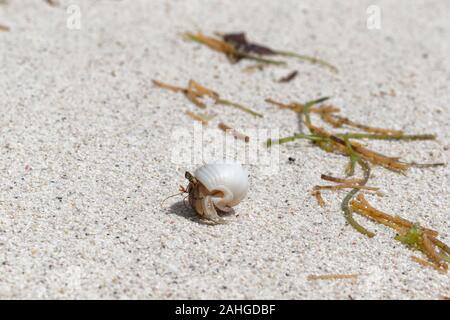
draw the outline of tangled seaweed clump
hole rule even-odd
[[[359,214],[375,222],[394,229],[398,234],[394,239],[404,244],[410,249],[420,251],[426,255],[428,261],[416,257],[412,259],[422,265],[430,266],[442,272],[447,272],[450,261],[450,248],[437,238],[438,232],[422,227],[418,224],[399,217],[390,215],[376,209],[367,202],[361,192],[374,192],[381,196],[379,188],[367,186],[370,176],[371,166],[380,166],[392,171],[405,174],[409,168],[414,166],[423,168],[440,166],[444,163],[418,164],[401,161],[399,157],[387,156],[369,149],[355,140],[367,139],[393,141],[405,141],[434,140],[437,136],[430,134],[406,134],[399,130],[379,128],[358,123],[339,115],[340,109],[329,105],[314,106],[328,100],[328,96],[304,104],[296,103],[285,104],[267,98],[266,101],[277,106],[281,109],[287,109],[300,114],[302,123],[309,129],[310,133],[306,134],[301,133],[275,140],[268,139],[267,144],[268,148],[274,144],[282,144],[294,141],[298,139],[306,139],[327,152],[340,154],[349,157],[349,163],[345,170],[347,178],[338,178],[322,174],[321,179],[335,183],[335,185],[315,186],[311,192],[321,207],[326,205],[321,193],[324,189],[334,191],[345,189],[352,189],[341,202],[341,209],[348,223],[357,231],[371,238],[376,235],[358,223],[353,217],[353,213]],[[348,127],[364,131],[365,132],[332,133],[321,127],[312,124],[311,114],[317,114],[325,122],[335,128]],[[356,165],[360,166],[364,174],[362,178],[348,178],[354,175]]]
[[[274,60],[266,57],[287,57],[294,58],[324,67],[334,73],[338,73],[338,69],[333,65],[326,61],[318,58],[306,55],[298,54],[294,52],[282,50],[276,50],[264,45],[262,45],[248,41],[246,37],[245,33],[232,33],[224,34],[218,33],[215,37],[211,36],[207,36],[201,33],[196,33],[186,32],[183,36],[187,39],[204,45],[213,50],[223,53],[232,63],[236,63],[244,59],[252,60],[263,64],[280,65],[286,65],[287,63],[281,60]],[[287,81],[291,80],[288,75]],[[296,73],[291,76],[295,77]]]

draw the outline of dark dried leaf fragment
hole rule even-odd
[[[247,53],[251,53],[261,55],[274,55],[276,52],[270,48],[259,44],[253,43],[248,42],[245,33],[230,33],[222,36],[223,40],[234,47],[240,51]]]
[[[49,5],[55,7],[59,5],[59,2],[56,0],[44,0],[44,2],[45,2]]]
[[[297,77],[298,73],[299,72],[295,70],[295,71],[290,72],[289,74],[285,76],[278,80],[279,83],[286,83],[291,81]]]

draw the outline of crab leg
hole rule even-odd
[[[208,195],[207,196],[203,196],[201,200],[203,217],[207,220],[217,224],[223,224],[227,223],[227,221],[219,216],[216,210],[212,201],[212,197]]]

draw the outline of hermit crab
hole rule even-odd
[[[228,161],[218,161],[199,167],[193,174],[186,172],[185,176],[189,183],[188,187],[184,191],[188,193],[189,204],[202,219],[214,224],[221,224],[226,223],[226,220],[220,217],[218,213],[229,212],[245,198],[249,187],[248,174],[239,163]]]

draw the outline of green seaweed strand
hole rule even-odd
[[[368,230],[359,224],[353,217],[352,211],[349,206],[349,203],[352,199],[361,189],[352,189],[346,196],[343,201],[341,205],[341,209],[343,212],[344,216],[347,221],[354,229],[370,238],[374,237],[375,235],[374,233]],[[358,163],[362,168],[364,172],[364,177],[363,181],[360,185],[365,185],[369,179],[370,175],[370,168],[368,164],[364,161],[358,157]]]
[[[292,57],[305,61],[307,61],[313,64],[317,64],[327,68],[333,72],[334,73],[338,73],[338,68],[333,65],[323,60],[319,59],[315,57],[299,54],[295,53],[296,52],[284,51],[275,51],[275,54],[278,55],[288,57]]]
[[[249,108],[237,103],[229,101],[229,100],[222,99],[218,99],[216,102],[216,104],[218,104],[230,106],[238,109],[242,111],[250,114],[254,116],[262,118],[263,116],[262,114],[254,111]]]
[[[292,136],[281,138],[277,140],[268,139],[267,142],[267,147],[269,147],[273,145],[274,144],[282,144],[294,141],[298,139],[304,139],[317,142],[324,142],[329,140],[327,139],[316,135],[300,134],[300,133]]]
[[[346,144],[347,149],[349,150],[349,154],[350,160],[348,167],[346,168],[346,172],[347,176],[354,176],[356,164],[360,158],[359,157],[353,150],[353,149],[348,138],[344,138],[344,140]]]
[[[314,100],[309,101],[304,104],[303,109],[303,113],[305,117],[305,122],[307,125],[311,125],[311,121],[310,114],[309,110],[315,105],[319,103],[321,103],[331,98],[329,97],[321,97],[321,98]]]
[[[306,139],[323,144],[324,143],[329,141],[329,139],[316,135],[310,134],[312,135],[298,133],[292,136],[286,137],[276,140],[268,139],[266,145],[268,148],[274,144],[282,144],[294,141],[298,139]],[[313,100],[306,102],[303,106],[303,111],[302,113],[305,117],[305,121],[309,126],[311,123],[310,114],[309,109],[317,104],[325,101],[331,98],[329,97],[321,97],[321,98]]]

